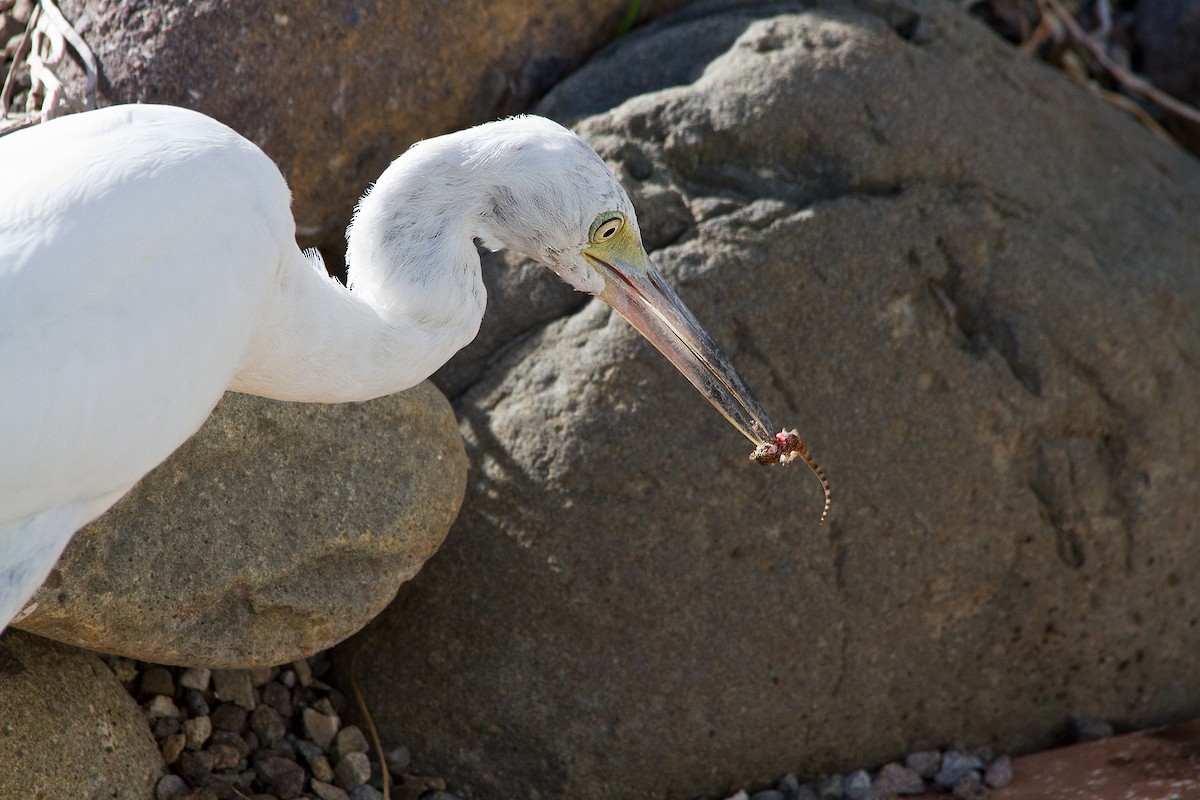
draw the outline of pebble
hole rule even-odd
[[[942,753],[935,750],[933,751],[922,751],[910,754],[904,759],[904,765],[915,772],[925,780],[933,779],[941,767]]]
[[[820,800],[814,788],[811,785],[805,784],[800,786],[793,796],[794,800]]]
[[[189,689],[185,692],[185,705],[189,714],[194,717],[203,716],[207,717],[210,713],[210,707],[202,691]]]
[[[247,715],[246,710],[232,703],[222,703],[211,713],[211,722],[214,729],[239,733],[246,728]]]
[[[152,721],[160,718],[179,719],[184,715],[168,695],[155,695],[143,708],[148,720]]]
[[[200,784],[213,770],[214,762],[213,755],[206,751],[192,751],[184,750],[179,758],[180,773],[190,783],[194,785]]]
[[[249,722],[251,730],[255,733],[263,744],[270,746],[282,739],[286,732],[286,725],[284,719],[277,710],[268,705],[260,705],[253,710],[250,716]]]
[[[198,692],[202,692],[208,689],[212,673],[211,669],[197,668],[188,668],[183,671],[178,680],[179,685],[187,689],[194,690]]]
[[[183,778],[175,774],[168,774],[159,779],[155,787],[155,800],[173,800],[188,792],[188,787]]]
[[[255,709],[257,702],[249,672],[245,670],[214,670],[212,674],[213,691],[217,699],[234,703],[247,711]]]
[[[411,762],[411,754],[407,747],[402,746],[398,746],[386,752],[384,759],[390,773],[395,776],[399,776],[407,769]]]
[[[202,748],[211,736],[213,729],[211,719],[207,716],[196,716],[184,721],[182,727],[186,740],[186,745],[189,749],[198,750]]]
[[[350,794],[351,800],[384,800],[382,793],[370,785],[362,785],[353,790]],[[431,795],[421,795],[422,800],[460,800],[455,796],[445,792],[436,792]]]
[[[139,684],[142,696],[162,695],[170,697],[175,694],[175,683],[170,671],[162,667],[155,667],[142,672]]]
[[[349,753],[366,753],[370,750],[366,737],[356,725],[349,725],[337,732],[333,745],[333,754],[337,760]]]
[[[309,765],[314,779],[326,782],[333,782],[335,773],[327,758],[323,755],[319,755],[309,760]]]
[[[160,744],[160,748],[164,761],[168,764],[174,764],[178,760],[186,745],[186,736],[181,733],[177,733],[166,736],[162,739]]]
[[[336,734],[339,723],[338,718],[321,712],[314,707],[304,709],[302,716],[305,735],[324,750],[328,749]]]
[[[349,752],[337,761],[335,768],[335,782],[344,789],[351,790],[366,783],[371,778],[371,771],[369,759],[364,753],[356,752]]]
[[[255,688],[260,688],[273,679],[276,672],[276,668],[267,667],[265,668],[252,668],[244,670],[252,687]]]
[[[960,750],[954,749],[943,754],[941,767],[934,777],[935,782],[940,786],[947,789],[954,787],[961,780],[974,770],[982,770],[983,764],[978,757],[966,753]]]
[[[984,783],[990,788],[1001,788],[1008,785],[1012,780],[1013,774],[1011,757],[1002,755],[990,763],[987,767],[984,774]]]
[[[272,793],[282,800],[292,800],[301,794],[305,778],[304,770],[295,762],[279,756],[269,756],[256,760],[255,769],[258,776]]]
[[[350,800],[349,794],[344,790],[336,786],[318,779],[314,777],[310,783],[311,790],[321,800]]]
[[[739,790],[739,791],[732,795],[725,799],[727,800],[750,800],[749,796],[747,792],[743,790]]]
[[[904,796],[922,794],[925,790],[925,782],[917,772],[910,768],[895,762],[891,762],[882,767],[872,785],[876,792],[885,796],[896,795]]]
[[[870,775],[864,770],[860,769],[850,773],[843,778],[843,796],[849,800],[865,800],[868,796],[871,790],[872,782]]]
[[[816,790],[819,800],[840,800],[843,796],[843,776],[839,774],[835,774],[827,777],[817,784]]]
[[[236,768],[242,760],[242,756],[238,748],[230,744],[217,743],[209,746],[206,750],[212,755],[213,763],[213,770],[231,770]]]
[[[783,792],[774,789],[770,789],[757,792],[752,795],[750,795],[749,800],[787,800],[787,799]]]
[[[271,681],[261,688],[261,702],[273,708],[283,717],[288,719],[293,713],[291,692],[282,683]]]

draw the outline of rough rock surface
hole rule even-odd
[[[46,800],[73,800],[99,798],[107,800],[145,800],[153,796],[155,782],[164,772],[164,764],[139,707],[98,656],[14,630],[0,638],[0,766],[0,797]]]
[[[17,627],[91,649],[159,663],[221,667],[269,666],[309,655],[346,638],[379,612],[442,542],[461,503],[467,473],[462,443],[447,401],[433,386],[425,383],[407,392],[367,403],[325,406],[281,403],[229,393],[200,432],[100,519],[76,534],[47,583],[33,598],[38,608]]]
[[[330,255],[340,258],[353,203],[391,160],[416,140],[521,111],[616,33],[629,4],[624,0],[598,0],[532,4],[519,2],[399,3],[347,3],[319,0],[273,5],[251,0],[200,0],[181,5],[173,0],[145,0],[134,5],[90,0],[63,0],[61,7],[87,38],[104,67],[100,91],[103,102],[161,102],[192,107],[216,117],[255,141],[279,163],[293,191],[299,232],[306,240],[329,246]],[[655,15],[682,5],[685,0],[657,0],[644,6]]]
[[[787,768],[809,776],[955,740],[1021,750],[1048,744],[1074,714],[1145,724],[1200,706],[1200,586],[1196,574],[1200,405],[1200,166],[1043,65],[1029,61],[947,3],[912,3],[909,11],[866,1],[691,8],[608,50],[557,90],[544,107],[565,120],[619,106],[579,124],[628,181],[647,229],[658,232],[656,260],[782,424],[798,426],[834,483],[833,515],[818,529],[819,492],[805,469],[762,469],[746,462],[746,443],[627,325],[597,302],[511,342],[457,401],[473,470],[464,509],[444,549],[375,622],[336,653],[361,652],[356,672],[385,738],[411,747],[415,766],[445,774],[475,797],[687,797],[770,777]],[[620,65],[625,84],[604,81]]]

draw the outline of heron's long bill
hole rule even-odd
[[[606,276],[608,287],[601,297],[626,319],[649,341],[736,427],[755,445],[773,442],[771,423],[760,404],[727,357],[678,296],[655,270],[643,252],[634,254],[628,260],[642,263],[624,263],[620,260],[604,261],[594,253],[585,251],[585,256]]]

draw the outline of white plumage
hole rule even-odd
[[[629,318],[754,442],[766,442],[767,418],[724,357],[648,263],[629,198],[598,156],[571,132],[545,119],[523,116],[423,142],[395,161],[362,200],[348,234],[349,291],[326,275],[317,258],[306,257],[295,244],[289,191],[277,167],[258,148],[227,127],[196,112],[161,106],[121,106],[67,117],[0,138],[0,425],[0,629],[16,614],[47,575],[75,530],[98,516],[198,429],[227,388],[284,400],[334,402],[364,400],[409,388],[427,377],[476,335],[486,302],[475,241],[519,251],[541,261],[578,289],[600,296]]]

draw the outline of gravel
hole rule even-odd
[[[383,766],[363,728],[342,723],[348,709],[344,693],[320,680],[330,668],[323,655],[272,669],[242,670],[214,670],[161,666],[115,657],[105,657],[115,675],[140,704],[169,770],[155,787],[155,800],[381,800]],[[392,782],[392,800],[459,800],[440,777],[410,773],[411,753],[402,744],[391,742],[383,760]]]
[[[1009,784],[1013,777],[1012,759],[1006,755],[994,757],[989,747],[967,749],[960,746],[950,746],[940,750],[928,750],[911,753],[901,759],[886,764],[876,770],[858,769],[847,773],[818,776],[804,784],[792,773],[784,775],[773,786],[742,789],[735,793],[723,796],[723,800],[881,800],[929,793],[959,800],[988,800],[989,788],[997,789]]]

